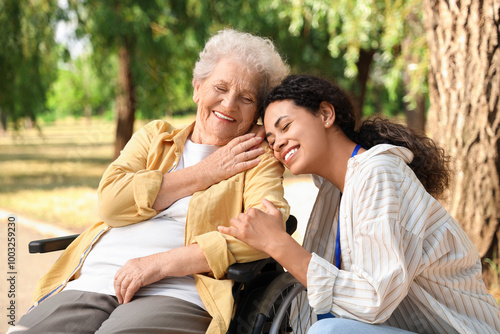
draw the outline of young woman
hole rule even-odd
[[[463,230],[436,199],[444,193],[449,181],[448,157],[431,139],[417,134],[404,126],[380,119],[366,121],[356,131],[352,105],[345,93],[327,81],[316,77],[293,75],[275,88],[266,100],[264,122],[268,142],[276,158],[289,168],[293,174],[312,173],[319,190],[302,247],[284,231],[280,212],[269,201],[263,200],[266,212],[252,209],[232,220],[230,227],[219,227],[219,231],[231,235],[268,254],[278,261],[306,287],[310,304],[317,314],[332,314],[336,317],[322,320],[311,326],[310,333],[351,333],[363,331],[367,333],[407,332],[430,333],[500,333],[500,309],[492,296],[487,293],[481,277],[481,263],[476,249]]]

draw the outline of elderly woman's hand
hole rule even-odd
[[[259,124],[254,124],[249,131],[249,133],[253,133],[258,137],[266,138],[265,137],[266,134],[264,126]]]
[[[226,145],[222,147],[200,162],[206,178],[211,184],[215,184],[231,177],[241,172],[256,166],[260,161],[257,157],[264,153],[264,148],[257,147],[263,142],[263,137],[257,136],[253,133],[249,133],[233,139]]]
[[[159,254],[154,254],[149,256],[132,259],[126,262],[126,264],[116,273],[114,283],[115,292],[118,299],[119,303],[128,303],[139,289],[142,287],[158,281],[164,277],[161,271],[162,268]]]
[[[263,140],[263,137],[256,137],[254,133],[250,133],[235,138],[226,145],[221,147],[216,151],[200,162],[193,166],[169,173],[164,174],[161,187],[153,204],[152,208],[159,212],[163,210],[179,199],[191,195],[200,190],[204,190],[213,185],[229,178],[241,172],[256,166],[260,161],[259,156],[265,152],[263,148],[258,147]]]
[[[130,302],[135,294],[140,288],[158,281],[166,277],[178,277],[200,273],[210,272],[210,268],[204,254],[198,244],[192,244],[187,246],[176,248],[168,251],[134,259],[127,261],[123,267],[119,269],[115,275],[114,284],[115,292],[118,299],[119,303],[126,303]]]

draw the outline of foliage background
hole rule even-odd
[[[420,3],[416,1],[342,0],[333,2],[322,0],[309,1],[246,0],[228,1],[152,1],[42,0],[19,1],[13,0],[1,0],[0,5],[1,47],[0,56],[0,107],[4,128],[11,126],[17,128],[28,119],[36,126],[38,120],[53,121],[59,118],[102,115],[110,119],[116,116],[115,108],[117,91],[118,50],[121,45],[127,45],[131,53],[131,70],[135,93],[136,117],[149,119],[194,112],[194,105],[191,100],[191,75],[198,53],[210,35],[222,28],[231,27],[271,38],[295,72],[305,72],[332,78],[355,97],[366,116],[377,112],[389,115],[405,115],[405,111],[415,109],[414,96],[426,92],[426,49],[423,39]],[[65,43],[57,43],[54,38],[56,30],[62,23],[71,28]],[[72,53],[72,45],[78,40],[86,45],[82,53]]]

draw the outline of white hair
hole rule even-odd
[[[289,68],[283,60],[270,39],[259,37],[249,33],[245,33],[231,29],[225,29],[218,32],[208,40],[195,65],[193,73],[193,83],[198,82],[202,82],[208,78],[214,70],[219,60],[223,58],[228,58],[242,64],[246,68],[251,72],[255,72],[261,75],[263,79],[259,91],[259,103],[263,100],[273,87],[278,85],[289,73]]]

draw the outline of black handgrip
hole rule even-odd
[[[266,258],[268,259],[264,259],[246,263],[235,263],[228,267],[227,277],[235,282],[246,283],[252,280],[256,275],[260,273],[261,269],[268,263],[273,260],[270,258]]]
[[[45,239],[31,241],[29,244],[29,253],[44,253],[61,250],[65,249],[72,242],[80,235],[76,234],[72,235],[60,237]]]

